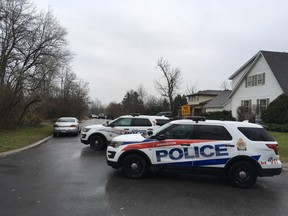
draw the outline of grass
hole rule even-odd
[[[17,130],[5,131],[0,131],[0,153],[3,152],[23,147],[33,143],[42,139],[52,134],[52,125],[48,124],[45,124],[41,126],[43,127],[26,127],[18,128]],[[272,135],[279,145],[281,162],[285,162],[288,163],[288,133],[282,132],[271,132]]]
[[[0,153],[3,152],[23,147],[38,141],[52,134],[52,125],[48,124],[44,124],[40,127],[22,127],[15,130],[10,130],[0,131]]]
[[[282,162],[288,163],[288,133],[286,132],[271,132],[272,135],[274,139],[278,142],[280,154],[280,158]]]

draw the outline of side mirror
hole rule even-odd
[[[157,140],[162,141],[160,140],[165,140],[166,138],[164,134],[161,134],[155,138],[157,138]]]
[[[147,133],[148,136],[152,136],[153,135],[153,131],[151,130],[150,129]]]

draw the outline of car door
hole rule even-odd
[[[235,155],[236,151],[236,147],[233,143],[233,139],[231,135],[225,127],[221,125],[195,124],[192,137],[194,141],[193,146],[188,146],[194,153],[194,157],[192,165],[194,167],[223,167],[226,163],[231,157],[231,155]]]
[[[191,166],[194,158],[194,153],[191,148],[193,146],[194,140],[190,138],[193,133],[193,128],[194,128],[193,124],[180,124],[178,125],[176,124],[166,130],[162,134],[158,134],[158,139],[155,143],[152,156],[153,164],[157,165],[172,166]]]
[[[148,131],[152,131],[153,130],[152,125],[152,124],[148,118],[133,118],[132,121],[130,131],[130,133],[135,134],[139,133],[143,135],[144,136],[146,136],[148,132]]]
[[[113,124],[111,126],[111,132],[110,136],[115,136],[123,134],[129,134],[131,129],[132,122],[132,118],[128,117],[124,117],[126,118],[120,118],[113,122]]]

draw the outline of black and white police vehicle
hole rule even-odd
[[[262,126],[255,124],[244,122],[223,121],[199,119],[194,120],[186,119],[172,121],[157,129],[149,136],[145,138],[139,134],[123,135],[117,137],[113,139],[107,149],[106,154],[107,164],[117,169],[121,168],[126,177],[135,179],[142,178],[151,167],[181,169],[185,168],[190,170],[208,174],[212,174],[219,173],[225,175],[232,184],[237,187],[246,188],[250,187],[256,183],[257,177],[279,175],[282,170],[282,165],[279,157],[278,144]]]
[[[144,136],[147,136],[148,131],[152,131],[156,129],[170,121],[169,118],[162,116],[156,116],[142,115],[137,114],[133,115],[125,115],[118,118],[105,125],[101,124],[93,125],[86,126],[81,132],[81,137],[80,139],[83,144],[90,145],[92,149],[96,150],[100,150],[106,147],[114,137],[124,134],[136,134],[138,133]]]

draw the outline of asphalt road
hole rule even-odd
[[[254,187],[249,189],[240,189],[230,186],[223,178],[215,176],[202,176],[184,173],[166,172],[162,173],[156,172],[144,179],[138,180],[132,180],[124,178],[122,173],[107,166],[104,151],[97,152],[80,143],[80,137],[64,136],[51,139],[39,146],[0,159],[0,216],[41,216],[108,215],[135,215],[139,216],[154,215],[201,215],[206,216],[213,215],[218,216],[229,215],[259,215],[263,216],[270,215],[288,215],[288,172],[285,168],[280,176],[260,178]],[[91,124],[92,120],[85,123]]]

